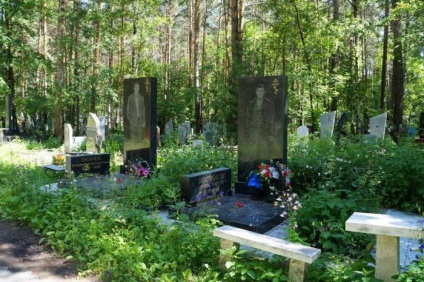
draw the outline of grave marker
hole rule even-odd
[[[192,205],[196,205],[196,203],[207,201],[219,197],[221,193],[221,195],[229,195],[231,192],[231,170],[228,168],[219,168],[210,170],[194,173],[181,176],[181,189],[182,197],[188,204]]]
[[[383,138],[384,140],[386,126],[387,116],[387,112],[370,118],[370,135],[379,138]]]
[[[156,165],[157,151],[157,79],[149,77],[142,78],[124,79],[124,107],[123,111],[124,115],[124,164],[126,165],[139,159],[143,159],[153,166]]]
[[[171,118],[165,125],[165,135],[170,135],[172,134],[174,129],[173,126],[173,122]]]
[[[216,127],[216,123],[210,122],[209,122],[205,124],[205,129],[203,133],[204,136],[206,141],[211,145],[215,145],[216,141],[216,134],[217,130]]]
[[[65,153],[67,153],[72,152],[73,148],[72,149],[73,141],[73,130],[71,125],[67,123],[66,123],[64,127],[64,141]]]
[[[323,138],[331,138],[333,134],[335,121],[336,115],[336,111],[332,111],[332,112],[322,114],[320,117],[320,137]]]
[[[309,134],[309,128],[306,126],[302,125],[297,128],[297,136],[302,137],[307,137]]]
[[[82,154],[78,155],[66,155],[66,170],[68,173],[72,172],[78,175],[82,173],[93,173],[105,175],[109,175],[110,165],[110,154]]]
[[[99,119],[99,123],[100,127],[99,126],[102,141],[104,141],[105,140],[106,132],[107,131],[106,128],[107,127],[106,122],[106,117],[104,116],[99,116],[98,119]]]
[[[90,153],[100,153],[101,149],[101,144],[102,138],[100,128],[100,122],[96,114],[90,112],[87,121],[87,128],[86,132],[87,138],[86,147],[86,151]]]
[[[247,186],[247,182],[250,172],[257,169],[257,165],[265,161],[276,160],[287,164],[287,125],[288,121],[287,84],[285,76],[270,76],[266,77],[257,77],[243,78],[239,79],[238,110],[238,181],[235,188],[236,193],[248,194],[250,191]]]

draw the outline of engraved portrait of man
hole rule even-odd
[[[128,97],[126,109],[126,114],[128,121],[129,125],[130,139],[135,139],[139,140],[145,137],[146,117],[145,99],[140,93],[140,86],[138,81],[135,81],[133,87],[133,92]]]

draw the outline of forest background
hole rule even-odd
[[[317,128],[320,114],[329,111],[348,112],[349,133],[358,134],[367,132],[369,118],[387,111],[389,115],[389,127],[397,134],[405,124],[417,127],[420,113],[424,111],[424,1],[420,0],[164,0],[24,0],[0,0],[0,105],[10,102],[11,110],[10,132],[22,132],[43,137],[63,135],[63,123],[70,123],[77,135],[84,132],[84,120],[90,112],[106,116],[111,130],[122,130],[123,79],[139,77],[158,77],[158,123],[161,128],[170,118],[176,123],[192,120],[196,132],[201,132],[203,123],[209,121],[225,125],[226,136],[236,137],[238,77],[284,75],[288,77],[290,119],[293,125],[309,124]],[[6,117],[6,107],[0,106],[0,116]]]

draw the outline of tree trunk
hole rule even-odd
[[[229,77],[230,107],[230,111],[229,122],[233,125],[234,129],[237,128],[237,105],[238,83],[238,79],[241,75],[241,71],[243,58],[243,30],[244,26],[243,22],[244,14],[244,0],[230,0],[230,4],[231,32],[231,71]]]
[[[193,0],[194,2],[193,21],[194,19],[193,26],[193,34],[192,38],[193,54],[193,77],[194,85],[196,93],[195,98],[195,131],[198,135],[201,131],[202,122],[201,103],[200,87],[199,78],[199,44],[198,42],[200,30],[200,0]]]
[[[336,71],[338,67],[338,46],[336,46],[333,54],[331,54],[330,59],[330,71],[329,69],[330,77],[330,88],[333,93],[330,107],[330,111],[337,111],[338,103],[338,97],[336,89]],[[339,0],[333,0],[333,23],[337,23],[339,19]]]
[[[55,93],[54,112],[54,135],[57,137],[61,137],[63,132],[62,117],[62,92],[65,86],[64,81],[65,68],[64,59],[65,49],[64,45],[65,29],[66,24],[65,19],[65,13],[67,4],[67,0],[58,0],[58,13],[59,15],[57,25],[57,31],[56,44],[57,52],[56,73],[55,77],[56,81]]]
[[[94,113],[96,113],[97,96],[98,80],[98,71],[100,67],[100,54],[101,32],[101,23],[99,18],[97,18],[94,24],[96,32],[95,42],[94,46],[93,55],[94,61],[93,59],[92,71],[92,75],[94,79],[92,83],[91,99],[90,104],[90,111]],[[101,3],[99,0],[97,10],[98,8],[97,13],[101,13]]]
[[[403,101],[404,95],[405,73],[405,65],[403,55],[401,24],[400,16],[396,16],[391,22],[391,29],[392,27],[394,45],[393,52],[393,64],[392,91],[392,102],[393,116],[394,132],[398,134],[403,117]],[[392,0],[392,8],[395,9],[399,1],[397,0]]]
[[[381,78],[380,101],[380,110],[384,110],[386,106],[386,91],[387,67],[388,45],[388,41],[389,25],[387,24],[384,26],[383,43],[382,65]],[[384,18],[389,18],[390,8],[389,0],[385,0],[385,13]]]

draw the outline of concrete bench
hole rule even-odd
[[[221,248],[226,249],[230,248],[234,245],[238,246],[244,245],[275,254],[283,256],[290,259],[289,272],[289,281],[305,281],[308,266],[318,258],[322,250],[302,245],[265,235],[226,225],[216,229],[212,232],[214,236],[221,238]],[[220,259],[221,265],[225,265],[225,262],[231,259],[223,254],[221,254]]]
[[[52,164],[48,164],[48,165],[41,166],[45,169],[48,170],[50,170],[56,173],[60,172],[64,172],[66,170],[65,167]]]
[[[345,223],[345,227],[346,231],[358,232],[372,234],[376,234],[376,262],[375,277],[384,281],[396,281],[392,276],[399,274],[400,262],[399,237],[416,238],[424,238],[424,226],[422,221],[422,217],[407,214],[400,212],[393,212],[390,214],[379,214],[355,212]]]

